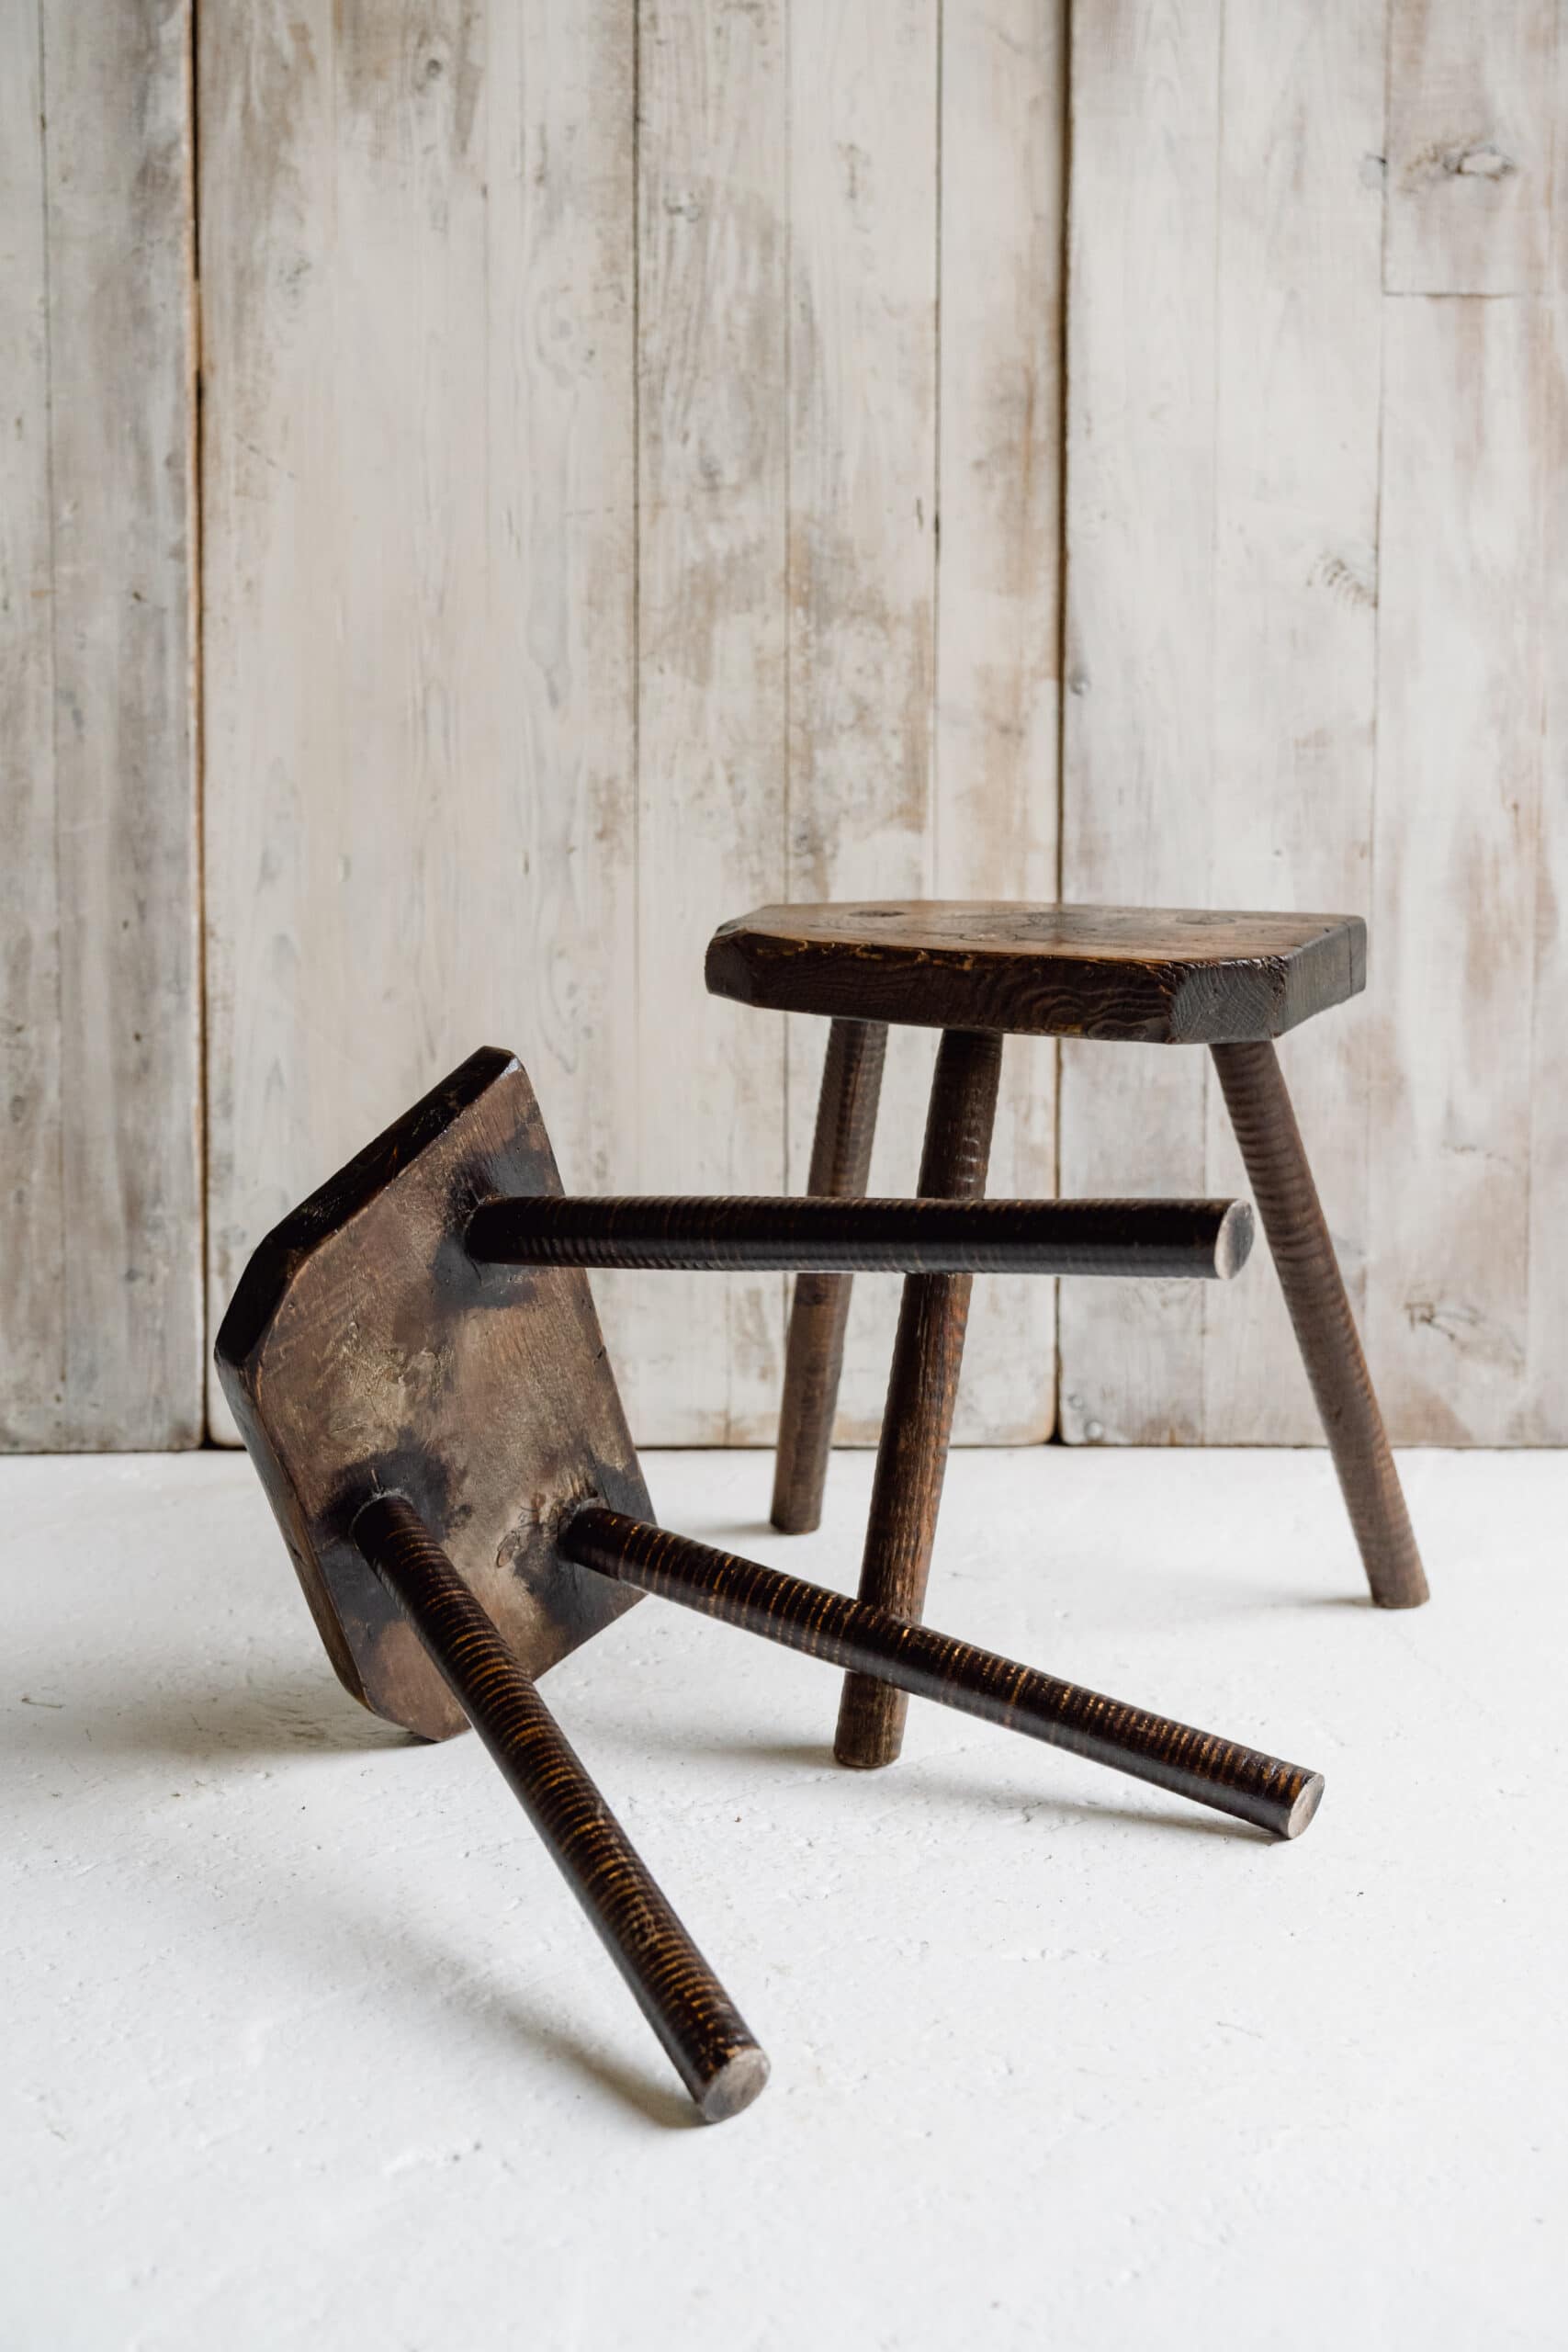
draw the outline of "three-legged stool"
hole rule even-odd
[[[881,1203],[566,1199],[529,1080],[514,1058],[487,1048],[476,1054],[266,1237],[247,1265],[217,1339],[222,1381],[339,1679],[365,1705],[432,1741],[473,1724],[582,1905],[705,2119],[716,2121],[749,2105],[767,2078],[764,2056],[537,1694],[536,1678],[650,1591],[837,1666],[1077,1752],[1289,1838],[1306,1827],[1322,1792],[1320,1775],[1162,1718],[656,1527],[607,1362],[584,1265],[1109,1271],[1109,1261],[1152,1255],[1167,1272],[1212,1275],[1245,1252],[1250,1220],[1237,1204]]]
[[[1376,1603],[1395,1609],[1424,1602],[1427,1586],[1329,1234],[1272,1040],[1365,986],[1365,923],[1354,917],[946,901],[767,907],[721,925],[706,953],[708,989],[751,1006],[826,1015],[832,1020],[809,1183],[812,1193],[857,1193],[867,1179],[886,1023],[902,1023],[941,1029],[918,1193],[969,1200],[983,1193],[1005,1034],[1209,1046],[1235,1128]],[[907,1620],[919,1618],[928,1577],[967,1315],[969,1283],[964,1275],[915,1278],[906,1283],[883,1423],[861,1582],[862,1598]],[[773,1516],[783,1532],[807,1532],[818,1522],[848,1307],[849,1278],[832,1274],[797,1282],[790,1327]],[[852,1676],[845,1688],[835,1748],[840,1763],[874,1768],[897,1757],[906,1709],[899,1692]]]

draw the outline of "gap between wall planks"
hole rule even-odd
[[[1553,243],[1551,127],[1562,102],[1554,7],[1531,0],[1495,22],[1453,0],[1331,1],[1313,10],[1079,0],[1073,34],[1064,896],[1341,908],[1372,919],[1369,997],[1289,1039],[1282,1053],[1395,1440],[1475,1442],[1562,1442],[1568,1399],[1568,1253],[1548,1205],[1568,1177],[1568,1114],[1547,1063],[1565,962],[1558,910],[1568,848],[1561,726],[1562,491],[1562,234]],[[1220,1302],[1149,1285],[1102,1302],[1062,1294],[1064,1434],[1138,1442],[1304,1442],[1318,1435],[1273,1284],[1260,1277]],[[1216,1092],[1199,1057],[1064,1048],[1062,1189],[1230,1189],[1241,1177]]]
[[[6,1206],[0,1269],[0,1449],[188,1447],[202,1432],[197,818],[192,624],[194,533],[190,9],[175,0],[132,0],[104,13],[49,0],[6,0],[0,105],[0,199],[6,226],[0,320],[9,403],[0,441],[0,695],[7,731],[0,798],[0,945],[5,984],[0,1026],[0,1197]]]

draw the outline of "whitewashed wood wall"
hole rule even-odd
[[[182,1446],[201,1442],[203,1364],[199,892],[195,648],[195,323],[187,10],[141,0],[90,10],[67,0],[0,0],[0,1442],[11,1449]]]
[[[0,1442],[11,1446],[186,1445],[202,1431],[204,1334],[265,1226],[478,1041],[514,1045],[534,1072],[569,1182],[585,1189],[798,1189],[807,1156],[822,1031],[709,1001],[700,973],[712,924],[766,899],[928,893],[1349,909],[1372,921],[1370,994],[1283,1048],[1396,1439],[1446,1442],[1568,1442],[1568,1102],[1558,1040],[1568,1001],[1568,26],[1541,0],[0,0],[1,690],[4,713]],[[1272,1283],[1260,1261],[1235,1288],[1067,1286],[979,1283],[961,1419],[966,1438],[1294,1442],[1317,1434]],[[1012,1042],[993,1190],[1243,1190],[1201,1055]],[[785,1287],[776,1280],[618,1276],[600,1284],[612,1348],[644,1442],[765,1442],[779,1384]],[[874,1185],[912,1182],[932,1039],[896,1032]],[[843,1433],[874,1430],[897,1286],[859,1284]]]

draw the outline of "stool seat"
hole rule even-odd
[[[709,991],[756,1007],[915,1025],[1148,1043],[1223,1045],[1271,1039],[1364,989],[1366,930],[1360,917],[1330,914],[1168,910],[994,901],[912,900],[765,907],[720,925],[708,948],[705,976]]]

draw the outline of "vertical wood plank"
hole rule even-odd
[[[790,0],[791,221],[787,893],[792,899],[929,895],[931,887],[936,472],[938,95],[938,0],[892,0],[872,12],[841,0]],[[915,1182],[935,1041],[929,1035],[895,1028],[890,1034],[872,1190],[908,1193]],[[841,1389],[840,1437],[870,1442],[879,1430],[897,1311],[897,1283],[859,1282],[852,1307]],[[792,1022],[788,1061],[789,1184],[796,1190],[806,1178],[826,1024]]]
[[[336,234],[332,14],[328,0],[247,7],[217,0],[204,10],[197,56],[202,334],[202,649],[207,1038],[209,1324],[216,1329],[252,1248],[309,1186],[331,1171],[338,1132],[311,1134],[321,1109],[312,1066],[335,1046],[336,1075],[362,1118],[362,1139],[396,1110],[378,1091],[375,1064],[387,1046],[378,1028],[342,1035],[342,1008],[320,983],[320,936],[307,936],[308,877],[333,824],[341,759],[337,675],[344,620],[337,571],[342,526],[335,478],[332,266]],[[208,1414],[215,1437],[237,1442],[225,1398],[209,1370]],[[357,910],[347,897],[327,923],[354,925]]]
[[[1551,220],[1554,130],[1561,97],[1555,71],[1558,0],[1506,0],[1506,5],[1477,8],[1472,0],[1393,0],[1390,20],[1386,286],[1393,293],[1496,294],[1547,292],[1552,277]]]
[[[1553,0],[1478,16],[1450,0],[1391,0],[1386,336],[1376,884],[1382,981],[1374,1002],[1379,1153],[1370,1338],[1393,1436],[1434,1442],[1562,1441],[1564,1345],[1556,1306],[1568,1289],[1550,1204],[1567,1148],[1549,1040],[1562,965],[1556,897],[1564,855],[1557,642],[1562,443],[1560,357],[1562,254],[1552,251],[1563,49]]]
[[[644,0],[640,19],[639,220],[637,1041],[635,1070],[637,1190],[770,1193],[784,1190],[784,1024],[706,997],[701,975],[705,941],[720,920],[784,895],[788,262],[787,46],[784,0],[724,0],[700,10]],[[634,1430],[641,1442],[765,1442],[772,1435],[782,1374],[783,1285],[775,1276],[623,1275],[599,1288],[624,1302],[620,1353]]]
[[[0,346],[8,356],[6,411],[0,438],[0,704],[6,715],[8,754],[0,767],[0,1186],[7,1240],[0,1255],[0,1446],[49,1448],[61,1444],[66,1410],[62,1225],[60,1202],[61,1126],[60,921],[56,841],[51,504],[50,473],[49,288],[41,25],[37,0],[4,0],[0,12],[7,69],[0,78]]]
[[[22,115],[6,149],[18,237],[14,277],[20,418],[8,420],[7,634],[23,735],[12,793],[28,919],[6,952],[23,1031],[6,1052],[10,1115],[1,1187],[21,1210],[7,1230],[6,1258],[32,1262],[6,1282],[4,1442],[83,1448],[190,1446],[202,1435],[197,842],[191,639],[194,379],[189,7],[139,0],[103,21],[46,0],[8,11],[8,106]]]
[[[570,1182],[614,1184],[629,1177],[617,1087],[630,1063],[635,857],[632,0],[485,11],[466,5],[244,7],[217,0],[203,17],[203,271],[207,300],[207,603],[212,1295],[220,1307],[254,1239],[279,1213],[483,1036],[517,1046],[533,1072]]]
[[[942,13],[939,448],[935,773],[932,821],[935,892],[941,897],[1055,899],[1057,875],[1063,311],[1066,0],[946,0]],[[978,1280],[974,1288],[953,1430],[954,1442],[1037,1442],[1054,1426],[1055,1285]],[[1055,1191],[1055,1045],[1017,1037],[1007,1044],[991,1156],[992,1192],[1040,1198]]]
[[[1561,189],[1556,227],[1554,300],[1540,325],[1546,336],[1539,492],[1541,507],[1541,628],[1544,657],[1542,773],[1534,881],[1534,978],[1529,1069],[1529,1283],[1526,1372],[1521,1412],[1510,1435],[1522,1443],[1561,1444],[1568,1440],[1568,1091],[1563,1084],[1562,1018],[1568,1001],[1568,233]],[[1563,41],[1558,62],[1559,88],[1568,100],[1568,41]]]
[[[1381,970],[1374,1007],[1382,1182],[1375,1189],[1371,1239],[1377,1270],[1367,1335],[1393,1436],[1443,1442],[1505,1442],[1524,1419],[1531,1200],[1529,1079],[1543,722],[1541,483],[1551,321],[1536,302],[1403,299],[1387,305],[1375,901]]]
[[[1207,795],[1213,771],[1217,192],[1222,0],[1084,0],[1073,12],[1066,481],[1066,695],[1063,736],[1063,899],[1083,902],[1204,905],[1213,861]],[[1072,1442],[1195,1442],[1201,1437],[1201,1306],[1195,1284],[1066,1284],[1059,1302],[1062,1431]],[[1200,1193],[1204,1180],[1204,1057],[1167,1049],[1068,1043],[1062,1047],[1060,1184],[1065,1194]]]
[[[194,1446],[201,1438],[198,872],[194,722],[195,401],[190,8],[175,0],[139,0],[105,21],[52,0],[43,15],[49,197],[51,402],[62,1078],[62,1208],[68,1241],[65,1275],[67,1442],[77,1446]]]
[[[1377,514],[1381,388],[1384,9],[1373,0],[1324,0],[1317,6],[1226,9],[1222,94],[1214,552],[1215,648],[1210,899],[1217,904],[1369,912],[1376,696]],[[1317,1443],[1323,1435],[1277,1283],[1262,1249],[1248,1280],[1203,1297],[1202,1430],[1207,1442]],[[1284,1041],[1282,1060],[1354,1306],[1364,1306],[1370,1027],[1364,1001],[1336,1011]],[[1247,1186],[1218,1086],[1210,1085],[1206,1192],[1247,1195]],[[1372,989],[1382,988],[1381,936],[1371,946]]]

